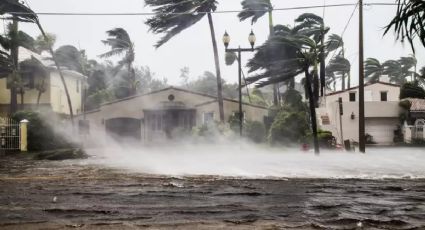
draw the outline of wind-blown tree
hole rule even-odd
[[[331,68],[328,70],[326,70],[326,76],[330,78],[331,82],[336,77],[335,74],[336,69],[341,66],[345,65],[345,70],[347,71],[341,71],[337,72],[342,76],[339,76],[341,80],[342,85],[341,83],[342,90],[344,90],[351,87],[351,79],[350,66],[351,66],[349,62],[345,57],[345,51],[344,42],[342,38],[338,35],[334,34],[331,34],[328,38],[327,42],[326,43],[326,57],[331,52],[337,52],[337,54],[332,57],[332,59],[326,68]],[[346,75],[347,77],[347,87],[346,86]],[[334,66],[328,66],[332,63]],[[336,67],[335,64],[337,65]]]
[[[329,61],[329,63],[327,67],[327,72],[328,76],[330,71],[332,73],[332,77],[340,78],[342,82],[341,89],[344,90],[346,89],[345,82],[345,76],[349,74],[351,69],[351,65],[349,61],[341,55],[338,55]],[[347,88],[350,88],[350,84],[348,84]]]
[[[401,64],[402,70],[402,76],[404,76],[406,78],[411,77],[412,81],[415,81],[417,76],[418,76],[418,73],[416,73],[417,60],[414,55],[411,55],[407,57],[402,57],[397,61]]]
[[[34,43],[35,48],[36,52],[40,54],[44,51],[49,51],[49,47],[53,47],[56,41],[56,34],[46,33],[47,40],[41,35],[37,36]]]
[[[24,103],[24,97],[23,92],[24,94],[24,88],[27,87],[31,89],[33,88],[38,91],[37,102],[37,107],[39,106],[41,97],[46,90],[45,82],[49,75],[49,71],[40,61],[35,58],[31,58],[20,62],[20,73],[22,81],[21,90],[21,105],[25,104]]]
[[[45,32],[42,27],[36,14],[30,9],[17,0],[2,0],[0,3],[0,15],[12,15],[11,19],[12,19],[16,22],[24,22],[35,23],[39,29],[41,33],[47,42],[49,40]],[[70,97],[64,77],[58,65],[55,60],[54,55],[53,48],[49,46],[49,50],[54,60],[60,76],[62,83],[64,86],[65,92],[70,113],[70,117],[72,124],[74,124],[73,119],[73,114],[72,105]],[[12,49],[11,56],[15,56],[12,54],[18,49]],[[16,104],[16,101],[12,102],[11,100],[11,104]],[[16,65],[17,61],[13,63]]]
[[[397,39],[401,39],[403,43],[406,37],[411,46],[413,52],[415,52],[414,43],[414,39],[418,38],[424,47],[425,45],[425,1],[421,0],[397,0],[398,5],[396,15],[387,26],[384,34],[386,34],[393,28],[397,36]]]
[[[241,3],[242,7],[242,11],[238,14],[238,18],[242,21],[249,19],[251,19],[251,24],[252,24],[256,23],[258,19],[262,17],[267,13],[268,17],[269,31],[269,36],[273,36],[274,34],[273,15],[273,8],[272,4],[270,0],[243,0]],[[273,102],[274,106],[277,106],[279,100],[278,95],[277,88],[278,90],[278,85],[276,84],[274,85],[273,86]]]
[[[11,69],[9,69],[9,73],[4,75],[7,76],[7,84],[10,90],[10,113],[12,114],[17,111],[17,95],[19,90],[21,97],[21,104],[23,97],[24,92],[24,88],[22,85],[22,76],[20,75],[19,58],[19,47],[23,47],[29,50],[34,50],[34,39],[30,36],[24,32],[18,30],[18,22],[17,18],[14,18],[13,22],[7,25],[7,30],[5,35],[0,35],[0,43],[1,47],[5,50],[10,51],[10,55],[4,56],[5,57],[10,58],[9,63],[12,63]]]
[[[401,85],[405,83],[406,83],[406,79],[404,75],[403,74],[402,65],[396,60],[387,60],[381,65],[384,67],[383,74],[388,76],[390,80],[390,82]]]
[[[309,101],[311,124],[313,135],[315,149],[315,153],[319,153],[319,148],[317,134],[316,106],[315,103],[316,99],[312,89],[316,87],[313,81],[313,76],[317,74],[317,68],[320,58],[320,53],[322,49],[321,44],[321,39],[310,38],[314,33],[308,29],[301,32],[299,28],[305,27],[295,27],[295,29],[285,26],[277,26],[276,34],[268,39],[259,49],[248,63],[249,70],[250,72],[262,70],[265,71],[246,79],[249,83],[261,81],[257,83],[257,87],[261,87],[267,85],[285,81],[295,77],[303,73],[305,76],[305,85],[306,91]]]
[[[214,0],[193,0],[189,1],[171,0],[163,0],[159,1],[155,0],[145,0],[145,4],[153,8],[155,15],[147,20],[146,23],[150,28],[151,31],[156,34],[165,34],[157,43],[155,46],[157,48],[163,45],[173,37],[201,20],[205,16],[207,16],[210,30],[213,49],[216,74],[217,94],[220,117],[220,122],[225,122],[224,113],[222,91],[222,82],[219,61],[218,51],[213,22],[211,12],[214,12],[217,8],[218,1]]]
[[[369,82],[377,82],[381,79],[380,78],[384,73],[384,68],[383,64],[380,63],[380,61],[374,58],[367,58],[364,64],[365,73],[365,77],[368,81]]]
[[[127,82],[131,82],[131,84],[127,85],[129,90],[129,94],[132,95],[136,94],[138,85],[136,80],[135,71],[133,67],[133,64],[135,57],[134,45],[129,36],[126,30],[122,28],[116,28],[106,32],[109,36],[107,39],[102,41],[105,45],[111,46],[111,50],[105,53],[100,55],[101,58],[107,58],[119,55],[123,55],[123,58],[119,61],[118,61],[117,65],[114,69],[114,76],[124,67],[126,67],[127,76],[128,80]]]

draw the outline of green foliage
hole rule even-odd
[[[86,100],[85,108],[87,111],[92,110],[98,108],[103,103],[114,100],[115,99],[115,95],[114,94],[111,90],[107,89],[102,89],[104,90],[99,90],[92,94],[87,97]]]
[[[26,119],[29,121],[28,126],[28,151],[37,151],[57,149],[64,148],[70,148],[74,146],[64,138],[56,133],[54,131],[50,125],[46,121],[42,119],[40,114],[36,112],[28,111],[21,111],[14,114],[12,118],[17,121],[22,121],[20,120]]]
[[[275,144],[280,144],[287,145],[297,143],[299,143],[308,135],[309,125],[306,113],[301,111],[291,111],[291,109],[283,109],[278,113],[273,122],[269,132],[269,142],[274,145]]]
[[[36,37],[35,42],[35,48],[36,50],[39,54],[43,52],[44,51],[49,51],[50,47],[53,47],[56,41],[56,36],[57,35],[48,33],[46,34],[47,38],[47,42],[43,35],[40,35]]]
[[[189,90],[197,92],[204,93],[210,95],[217,95],[217,79],[215,75],[213,73],[206,71],[203,75],[198,77],[196,80],[188,82],[186,86],[183,85],[182,87]],[[229,84],[222,80],[222,83],[223,97],[233,99],[237,98],[238,94],[237,88],[237,84]]]
[[[415,51],[414,46],[413,40],[417,37],[424,47],[425,45],[425,32],[424,28],[425,10],[425,1],[421,0],[397,0],[398,6],[396,15],[387,26],[384,34],[388,33],[389,30],[393,28],[397,35],[397,39],[401,39],[402,43],[406,37],[411,45],[413,51]]]
[[[236,61],[237,57],[237,55],[233,52],[226,52],[225,55],[225,61],[226,65],[230,66],[231,65]]]
[[[248,138],[252,141],[256,143],[261,143],[265,141],[266,137],[266,129],[265,125],[261,122],[257,121],[247,121],[244,125],[244,136]]]
[[[416,83],[414,82],[410,82],[403,84],[400,91],[400,99],[409,98],[416,98],[425,99],[425,90]]]
[[[406,110],[410,110],[411,106],[411,102],[408,100],[403,100],[399,102],[399,106]]]

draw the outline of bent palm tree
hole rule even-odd
[[[397,39],[401,39],[403,43],[405,38],[407,38],[412,48],[413,52],[415,52],[413,41],[416,37],[419,39],[423,46],[425,46],[425,1],[421,0],[397,0],[398,5],[397,10],[396,16],[392,20],[387,26],[384,34],[387,34],[390,29],[394,27],[394,30],[397,35]]]
[[[338,75],[342,80],[342,87],[341,85],[342,90],[345,90],[346,89],[345,84],[345,79],[344,81],[345,75],[346,75],[350,72],[351,68],[351,65],[349,61],[341,55],[339,55],[330,60],[330,61],[327,67],[327,71],[329,76],[329,72],[332,72],[331,76],[338,77],[335,75]],[[350,88],[350,86],[347,87]]]
[[[243,0],[241,3],[242,7],[242,11],[238,14],[240,21],[245,21],[243,20],[251,19],[252,24],[256,23],[258,19],[262,17],[267,13],[268,13],[269,32],[269,36],[273,36],[274,34],[273,15],[273,7],[270,0]],[[277,85],[273,85],[273,103],[276,107],[277,105],[279,100],[278,93],[278,85],[276,84]]]
[[[403,71],[402,66],[398,61],[394,60],[387,60],[389,61],[385,61],[382,65],[384,68],[383,74],[387,74],[390,79],[390,82],[401,85],[405,83],[406,81],[406,79],[404,75],[403,76]]]
[[[314,40],[308,36],[295,32],[288,27],[282,26],[275,26],[279,29],[274,36],[270,37],[258,50],[255,54],[253,59],[248,62],[249,72],[260,70],[264,70],[264,72],[255,75],[246,79],[249,83],[260,81],[256,86],[259,87],[280,82],[287,81],[303,73],[305,76],[305,87],[309,102],[311,121],[311,125],[313,133],[315,152],[319,153],[317,133],[317,124],[315,106],[315,97],[313,91],[313,84],[312,79],[315,72],[315,67],[319,59],[321,46]]]
[[[121,55],[125,55],[119,62],[118,60],[118,64],[114,69],[114,76],[124,67],[126,67],[129,82],[135,82],[135,78],[136,78],[134,69],[133,64],[135,57],[134,45],[129,36],[126,30],[120,28],[116,28],[106,32],[110,38],[106,38],[108,39],[101,41],[106,45],[110,46],[111,50],[105,53],[100,55],[99,57],[104,58],[108,58],[114,56]],[[129,94],[132,95],[136,94],[138,85],[136,84],[130,84],[128,88],[129,88]]]
[[[163,0],[159,1],[155,0],[145,0],[145,4],[148,6],[153,7],[154,17],[148,19],[146,22],[152,32],[156,34],[165,34],[157,43],[155,47],[159,47],[168,41],[173,37],[201,20],[205,15],[207,16],[210,29],[212,44],[213,48],[217,82],[217,95],[219,107],[220,119],[221,122],[225,122],[224,113],[222,91],[222,84],[220,67],[219,62],[218,52],[214,29],[213,21],[211,13],[217,9],[218,2],[215,0],[193,0],[189,1],[171,0]]]
[[[412,78],[412,81],[415,81],[418,74],[416,73],[417,59],[416,60],[415,56],[412,55],[407,57],[402,57],[397,61],[401,64],[402,68],[402,74],[405,78],[410,77]]]
[[[374,58],[368,58],[364,63],[365,74],[365,78],[367,78],[368,82],[373,82],[371,83],[377,82],[381,79],[380,78],[384,73],[384,67],[380,62],[380,61]]]
[[[36,14],[32,10],[25,6],[17,0],[3,0],[0,3],[0,15],[9,14],[13,16],[12,18],[16,21],[35,23],[39,29],[41,33],[48,43],[49,39],[43,29]],[[54,60],[60,76],[63,85],[65,90],[66,95],[70,113],[70,118],[73,126],[74,125],[72,105],[70,97],[66,83],[63,75],[60,69],[58,64],[55,60],[53,49],[50,45],[49,50]]]

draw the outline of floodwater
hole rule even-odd
[[[425,229],[425,152],[421,149],[402,149],[389,154],[387,150],[377,150],[367,155],[340,153],[327,153],[318,157],[308,153],[269,155],[241,151],[248,155],[244,159],[235,148],[234,155],[224,158],[225,153],[213,149],[217,157],[195,153],[177,156],[172,154],[167,157],[163,151],[151,148],[151,154],[159,154],[155,157],[133,156],[131,150],[125,151],[128,157],[116,158],[112,150],[93,151],[94,156],[86,160],[46,161],[34,161],[22,156],[8,156],[0,158],[0,229],[137,229],[141,228],[154,229],[162,228],[167,229]],[[385,159],[396,153],[405,155],[391,160]]]

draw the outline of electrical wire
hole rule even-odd
[[[92,13],[86,12],[88,13],[80,12],[82,13],[76,12],[36,12],[35,14],[39,15],[50,16],[152,16],[158,14],[154,12],[136,12],[132,13],[128,12],[124,13]],[[342,7],[355,6],[359,3],[347,3],[345,4],[340,4],[318,5],[304,6],[281,8],[276,8],[272,11],[281,11],[300,10],[304,9],[325,8]],[[210,13],[215,14],[238,13],[242,10],[222,10],[224,11],[202,12],[197,12],[197,14],[205,14]],[[365,6],[397,6],[397,3],[364,3]],[[182,15],[195,14],[192,12],[172,13],[170,12],[168,13],[164,13],[164,15]],[[10,14],[21,15],[27,15],[33,13],[13,12],[9,12]],[[250,10],[250,12],[266,12],[266,10]]]

